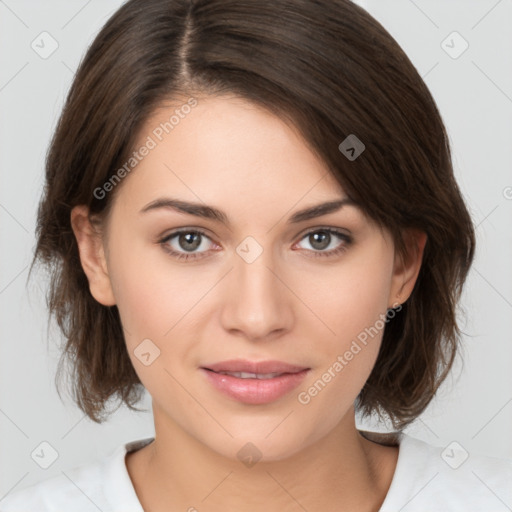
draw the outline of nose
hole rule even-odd
[[[291,329],[294,319],[293,294],[289,287],[281,265],[277,265],[273,258],[270,250],[264,250],[254,261],[250,262],[237,254],[233,257],[234,267],[228,275],[223,293],[221,320],[225,330],[253,341],[274,339]]]

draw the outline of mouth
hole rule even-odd
[[[237,373],[257,375],[266,375],[290,373],[296,373],[309,368],[275,360],[259,361],[252,361],[240,359],[234,359],[206,365],[202,368],[219,373],[225,373],[230,374]]]
[[[278,361],[269,361],[253,362],[245,360],[231,360],[205,366],[200,368],[213,388],[232,399],[246,404],[259,405],[273,402],[287,394],[301,383],[311,368],[294,365]]]
[[[270,379],[286,374],[284,373],[270,373],[262,374],[246,372],[228,372],[222,371],[220,372],[214,372],[223,375],[229,375],[233,377],[244,379],[258,379],[263,380]]]

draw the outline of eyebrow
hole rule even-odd
[[[205,205],[201,203],[191,202],[165,197],[167,198],[159,198],[149,203],[141,209],[139,213],[141,214],[160,209],[169,209],[203,218],[220,222],[230,227],[229,219],[226,214],[222,211],[212,206]],[[342,198],[314,205],[296,212],[288,219],[288,224],[294,224],[338,211],[344,206],[358,206],[357,202],[347,197]]]

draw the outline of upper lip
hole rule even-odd
[[[310,368],[290,364],[285,362],[275,360],[259,361],[253,361],[238,359],[233,360],[228,360],[201,367],[216,372],[244,372],[257,374],[280,373],[296,373]]]

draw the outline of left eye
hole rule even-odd
[[[168,235],[159,242],[166,251],[173,257],[177,259],[193,259],[200,258],[208,250],[202,251],[196,251],[203,246],[204,239],[211,240],[204,232],[196,230],[180,230]],[[313,253],[313,256],[332,256],[340,253],[345,250],[352,242],[351,237],[337,230],[330,228],[325,228],[321,229],[316,229],[305,234],[300,240],[308,239],[313,246],[313,250],[307,249],[305,250]],[[329,250],[324,250],[331,245],[333,235],[345,242],[337,247]],[[172,244],[173,241],[177,241],[177,246]]]

